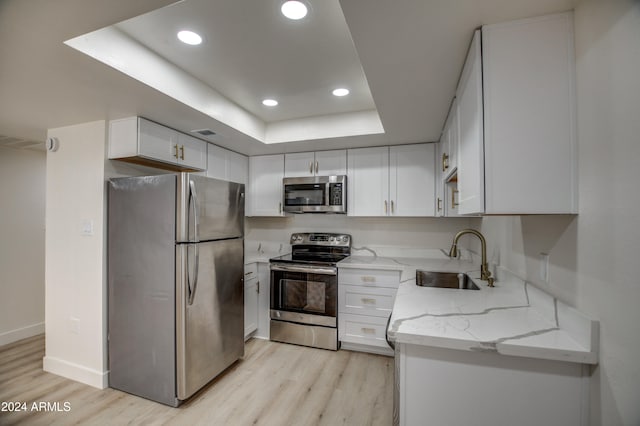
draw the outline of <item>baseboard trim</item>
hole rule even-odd
[[[24,339],[41,334],[45,333],[45,323],[41,322],[17,329],[2,333],[0,333],[0,346],[2,346]]]
[[[43,359],[43,370],[72,380],[80,382],[99,389],[104,389],[108,387],[108,371],[100,371],[53,357],[45,356]]]

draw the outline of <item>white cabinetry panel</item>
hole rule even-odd
[[[573,22],[571,13],[560,14],[482,27],[483,57],[486,180],[486,213],[577,213],[577,174],[575,118]]]
[[[282,216],[282,180],[284,176],[284,155],[280,154],[276,155],[256,156],[249,158],[249,175],[250,173],[248,196],[249,195],[247,216]]]
[[[348,150],[348,190],[347,194],[348,200],[348,216],[387,216],[389,211],[389,147],[373,147]]]
[[[473,39],[464,67],[456,96],[458,109],[458,190],[458,213],[463,214],[475,214],[484,212],[484,158],[482,98],[482,80],[480,31],[476,29]]]
[[[391,146],[390,151],[389,183],[390,189],[390,201],[389,212],[391,216],[435,216],[434,198],[435,192],[435,144],[417,144],[415,145]]]

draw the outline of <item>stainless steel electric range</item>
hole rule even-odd
[[[270,336],[271,340],[332,350],[338,350],[337,316],[338,308],[337,299],[338,295],[337,262],[349,256],[351,251],[351,236],[346,234],[318,233],[296,233],[291,236],[292,253],[270,259],[271,278],[270,321]]]

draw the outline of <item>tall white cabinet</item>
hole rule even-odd
[[[564,13],[485,26],[475,33],[456,93],[458,120],[457,176],[459,212],[463,214],[566,214],[577,213],[577,160],[575,102],[575,73],[573,31],[573,13]]]
[[[348,151],[348,192],[348,215],[353,216],[435,216],[435,144],[416,144],[396,146],[352,149]]]
[[[577,213],[577,165],[574,47],[573,36],[573,13],[565,13],[482,27],[483,57],[485,148],[486,213]]]

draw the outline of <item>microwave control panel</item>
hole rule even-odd
[[[329,200],[329,205],[334,205],[338,206],[343,204],[343,183],[330,183]]]

